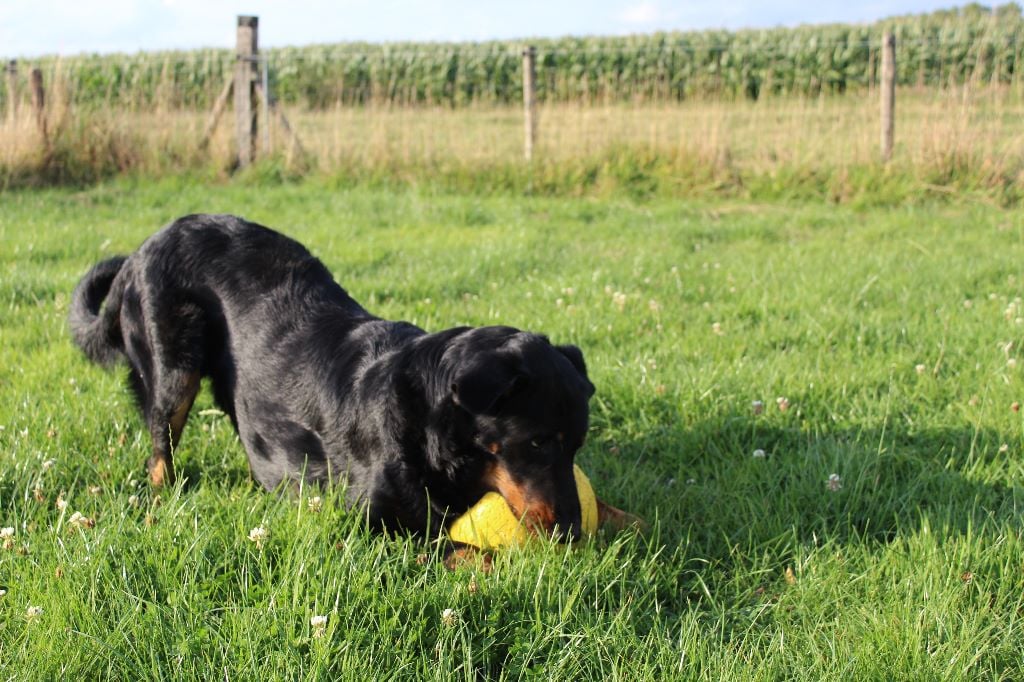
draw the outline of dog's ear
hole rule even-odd
[[[509,366],[507,362],[500,361],[493,356],[486,356],[475,359],[457,372],[451,386],[452,398],[455,403],[472,414],[484,414],[493,409],[501,399],[509,394],[526,379],[525,374]]]
[[[559,345],[554,347],[565,356],[579,373],[584,381],[588,397],[593,396],[595,389],[594,385],[590,382],[582,352],[579,348],[573,345]]]

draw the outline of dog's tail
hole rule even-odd
[[[118,358],[124,347],[119,321],[123,285],[115,284],[115,279],[127,259],[125,256],[117,256],[95,264],[79,282],[72,295],[68,319],[69,325],[74,341],[90,360],[105,366],[112,365]]]

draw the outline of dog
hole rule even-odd
[[[161,229],[130,255],[110,258],[94,265],[75,287],[68,314],[73,339],[89,359],[107,367],[124,358],[129,368],[129,381],[153,444],[146,468],[153,486],[174,482],[173,455],[203,377],[209,377],[216,403],[229,416],[246,451],[252,477],[267,490],[302,481],[313,484],[344,482],[346,506],[364,510],[372,528],[435,536],[489,491],[497,491],[530,529],[565,541],[580,538],[581,512],[573,475],[573,460],[588,434],[588,401],[595,391],[579,347],[552,344],[546,337],[505,326],[457,327],[431,334],[411,324],[376,318],[348,295],[322,263],[298,242],[263,226],[229,215],[188,215]],[[599,501],[599,519],[625,526],[631,516]]]

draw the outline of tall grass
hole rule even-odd
[[[429,183],[460,190],[576,194],[682,195],[717,194],[757,197],[809,196],[834,201],[895,201],[970,192],[1000,203],[1017,203],[1024,188],[1019,182],[1024,156],[1024,103],[1010,88],[967,85],[945,90],[902,88],[897,95],[896,160],[886,167],[878,162],[878,104],[872,93],[811,97],[769,97],[755,102],[715,100],[656,104],[547,104],[540,106],[540,132],[533,164],[522,159],[522,111],[517,107],[488,106],[415,108],[378,106],[285,109],[306,150],[301,156],[275,124],[259,139],[272,145],[254,173],[279,178],[311,173],[336,177],[343,182]],[[147,110],[73,107],[61,95],[58,80],[50,116],[50,141],[44,144],[29,111],[0,124],[0,178],[6,186],[90,182],[121,173],[155,176],[184,172],[224,179],[233,169],[233,124],[227,115],[205,151],[198,146],[208,113],[170,108]]]

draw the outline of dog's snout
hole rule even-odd
[[[582,538],[581,522],[578,518],[574,520],[563,520],[555,524],[553,531],[553,536],[560,542],[569,542],[576,543]]]
[[[521,480],[504,466],[496,465],[487,472],[485,479],[491,488],[501,494],[516,517],[523,519],[532,532],[563,542],[577,542],[582,536],[582,516],[574,479],[571,470],[548,477],[539,483]]]
[[[555,509],[554,522],[550,531],[559,542],[576,542],[582,537],[582,515],[579,503],[574,494],[571,498],[562,500],[561,504],[557,504]]]

